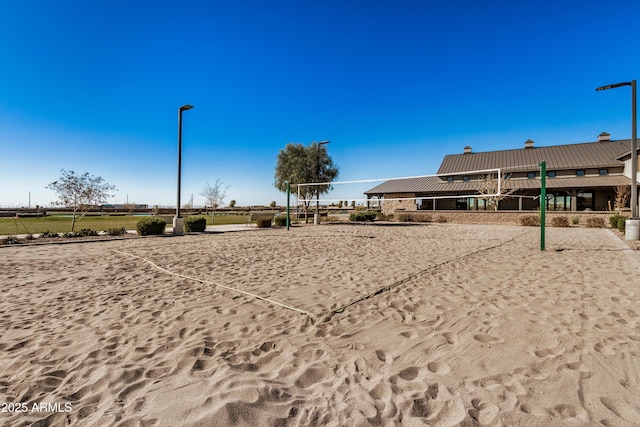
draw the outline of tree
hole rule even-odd
[[[338,175],[338,169],[331,158],[327,153],[326,148],[320,144],[315,142],[307,146],[297,143],[291,143],[279,152],[274,176],[275,180],[274,185],[279,191],[286,192],[288,183],[293,188],[299,184],[308,183],[331,182],[335,180]],[[331,187],[329,184],[320,186],[304,186],[299,188],[299,195],[304,201],[303,206],[305,213],[305,223],[308,215],[308,209],[313,198],[330,191]]]
[[[272,201],[269,206],[271,207],[269,208],[275,208],[277,205],[276,201]]]
[[[215,210],[224,203],[224,199],[226,198],[226,193],[230,185],[222,189],[222,182],[218,178],[212,187],[208,182],[203,188],[203,190],[200,194],[206,198],[208,204],[212,205],[212,225],[214,222]]]
[[[234,208],[236,204],[236,200],[231,200],[229,204],[229,207]]]
[[[615,192],[614,209],[619,212],[626,207],[630,199],[631,191],[631,186],[622,185],[615,188]]]
[[[478,198],[486,201],[487,206],[492,206],[497,212],[498,208],[499,202],[507,198],[518,189],[513,188],[509,189],[510,183],[509,181],[510,175],[502,173],[500,180],[494,178],[493,174],[488,174],[481,177],[478,189],[479,192],[482,196]],[[500,194],[497,194],[499,190],[500,188]]]
[[[116,186],[106,183],[102,177],[98,177],[85,173],[81,175],[77,175],[74,171],[65,171],[63,168],[59,179],[47,185],[45,188],[52,190],[57,194],[58,200],[53,203],[59,206],[63,206],[72,209],[72,224],[71,231],[74,231],[76,222],[83,218],[90,208],[92,206],[104,204],[114,195],[111,192],[116,190]]]

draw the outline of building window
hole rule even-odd
[[[576,176],[579,177],[585,176],[585,170],[576,170]]]
[[[463,181],[465,182],[469,182],[469,178],[470,180],[469,176],[463,176]]]
[[[601,169],[599,170],[599,174],[600,176],[604,176],[608,175],[608,169]]]
[[[550,171],[547,173],[547,177],[550,178],[555,178],[556,176],[556,172],[554,171]]]
[[[469,205],[468,204],[469,199],[465,198],[459,198],[461,199],[456,199],[456,210],[467,210]]]
[[[527,177],[528,179],[532,179],[535,178],[536,174],[535,172],[528,172]]]
[[[447,181],[450,183],[454,181],[454,178],[450,176],[450,177],[447,178]]]
[[[583,211],[588,209],[593,211],[594,207],[594,201],[593,192],[579,192],[577,195],[577,204],[576,209],[579,211]]]
[[[553,193],[547,193],[547,210],[552,211],[563,211],[570,210],[570,206],[571,200],[570,196],[564,192],[557,192]]]

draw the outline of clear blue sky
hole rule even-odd
[[[285,203],[285,196],[272,186],[277,153],[290,142],[332,141],[327,150],[340,169],[339,181],[435,173],[444,155],[461,152],[467,144],[477,151],[518,148],[529,138],[539,146],[595,141],[602,130],[611,133],[613,139],[630,139],[630,88],[594,92],[597,86],[640,78],[639,31],[640,4],[636,0],[588,1],[369,0],[277,1],[23,1],[0,1],[0,205],[26,205],[31,191],[31,204],[49,205],[56,197],[45,186],[59,177],[62,169],[99,175],[119,189],[112,201],[175,205],[177,173],[177,108],[186,103],[195,107],[184,113],[182,203],[193,195],[195,204],[203,205],[202,187],[219,179],[229,186],[227,201],[235,198],[239,205]]]

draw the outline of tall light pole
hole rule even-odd
[[[328,139],[317,143],[318,152],[317,167],[317,173],[316,178],[317,176],[318,183],[322,181],[320,180],[321,166],[321,146],[330,143]],[[319,196],[320,188],[321,187],[317,186],[316,195],[316,215],[314,219],[314,225],[320,225],[319,202]]]
[[[633,81],[619,83],[596,88],[596,91],[606,90],[623,86],[631,86],[632,92],[632,128],[631,151],[631,219],[626,223],[627,229],[626,238],[629,240],[638,240],[638,225],[640,222],[638,218],[637,177],[638,168],[637,149],[637,142],[636,107],[636,80],[631,80]]]
[[[176,215],[173,221],[173,234],[183,234],[183,221],[180,215],[181,189],[181,169],[182,147],[182,112],[188,110],[194,107],[190,105],[186,104],[179,108],[178,117],[178,167],[177,188],[177,192]]]

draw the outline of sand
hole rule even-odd
[[[131,239],[122,241],[0,248],[1,285],[0,308],[0,426],[76,426],[287,426],[291,425],[478,426],[627,426],[640,425],[640,257],[606,229],[547,228],[546,252],[540,251],[538,229],[525,227],[430,224],[407,226],[325,225],[210,235]]]

